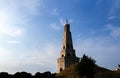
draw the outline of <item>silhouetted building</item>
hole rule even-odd
[[[70,24],[68,24],[67,20],[64,26],[64,31],[63,40],[62,49],[60,54],[60,58],[57,59],[58,69],[58,73],[71,65],[75,63],[79,62],[79,58],[77,57],[76,56],[75,51],[73,47],[72,37],[70,29]]]

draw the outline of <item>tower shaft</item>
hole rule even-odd
[[[77,62],[79,62],[79,58],[77,57],[76,56],[75,51],[73,47],[72,37],[70,29],[70,26],[67,22],[64,26],[63,40],[62,49],[60,55],[60,59],[59,57],[57,61],[58,65],[58,72],[62,71],[63,70],[73,64]]]

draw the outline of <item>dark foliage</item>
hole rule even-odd
[[[118,66],[120,69],[120,64]]]
[[[10,76],[7,72],[1,72],[0,74],[0,78],[11,78],[11,74]]]
[[[18,72],[14,74],[13,77],[14,78],[32,78],[32,75],[30,73],[24,72]]]
[[[90,57],[89,57],[84,54],[82,58],[80,59],[80,63],[78,67],[80,76],[82,77],[83,76],[87,76],[87,78],[93,78],[95,72],[94,71],[95,63],[96,61]]]
[[[9,74],[6,72],[1,72],[0,74],[0,78],[55,78],[55,74],[56,76],[55,72],[54,74],[50,74],[52,73],[48,71],[43,73],[37,72],[35,75],[31,75],[31,73],[23,72],[18,72],[12,75],[13,74]]]

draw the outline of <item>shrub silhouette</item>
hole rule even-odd
[[[32,75],[30,73],[24,72],[18,72],[14,74],[13,77],[14,78],[32,78]]]
[[[79,66],[78,67],[80,76],[83,77],[83,76],[87,76],[87,78],[93,78],[94,72],[95,74],[94,70],[95,64],[96,61],[90,57],[89,57],[84,54],[82,58],[80,60]]]
[[[1,72],[0,74],[0,78],[9,78],[9,76],[7,72]]]
[[[46,77],[45,73],[43,73],[37,72],[34,77],[35,78],[46,78]]]
[[[0,78],[56,78],[55,75],[56,77],[56,73],[52,74],[50,74],[52,73],[48,71],[43,73],[38,72],[34,75],[31,75],[31,73],[23,72],[17,72],[14,74],[9,74],[6,72],[1,72],[0,74]]]
[[[118,66],[120,69],[120,64]]]
[[[34,78],[55,78],[55,75],[57,74],[51,74],[51,72],[47,71],[48,72],[41,73],[39,72],[35,73],[35,74]]]

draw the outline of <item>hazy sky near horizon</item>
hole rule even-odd
[[[71,26],[71,30],[73,39],[74,48],[78,57],[82,57],[83,53],[91,57],[96,60],[96,64],[100,66],[105,67],[109,69],[115,69],[120,62],[120,0],[0,0],[0,72],[5,72],[14,73],[20,71],[25,71],[33,73],[38,72],[50,71],[55,72],[57,71],[57,59],[59,56],[62,48],[63,28],[64,22],[67,18],[68,19]]]

